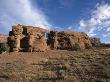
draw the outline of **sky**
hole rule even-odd
[[[109,43],[110,43],[110,0],[0,0],[0,33],[8,34],[9,30],[13,29],[12,28],[12,25],[21,24],[26,25],[30,25],[39,27],[51,30],[66,31],[74,31],[83,32],[87,33],[90,37],[96,37],[100,38],[102,42]]]

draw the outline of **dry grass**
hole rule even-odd
[[[9,53],[1,54],[0,57],[0,82],[110,82],[110,49],[108,48],[106,49],[93,49],[87,50],[73,51],[57,50],[53,50],[45,52],[40,52],[26,53],[21,52],[17,53]]]

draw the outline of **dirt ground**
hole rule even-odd
[[[17,53],[17,52],[6,53],[0,54],[0,82],[110,82],[110,48],[102,48],[98,49],[92,49],[76,51],[57,50],[50,50],[46,52],[21,52]]]

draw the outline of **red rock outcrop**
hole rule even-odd
[[[48,44],[49,45],[51,49],[73,49],[71,48],[77,44],[77,46],[78,44],[80,48],[83,49],[87,48],[88,46],[92,47],[92,46],[89,36],[83,32],[63,32],[65,31],[60,32],[54,31],[50,31],[49,35],[48,39],[49,37]]]
[[[55,31],[51,31],[49,32],[48,30],[36,27],[36,28],[32,26],[30,26],[18,25],[20,24],[16,25],[12,27],[12,31],[9,32],[8,42],[10,47],[11,51],[31,51],[29,52],[36,51],[46,51],[48,48],[53,49],[62,49],[71,50],[75,47],[79,47],[81,49],[85,49],[91,47],[92,47],[92,43],[90,38],[86,33],[82,32],[68,32],[60,31],[62,32]],[[47,35],[48,33],[48,37]]]
[[[18,51],[16,52],[21,51],[23,50],[24,51],[45,51],[47,47],[45,39],[45,33],[49,32],[45,29],[40,28],[36,27],[37,28],[30,26],[26,26],[18,24],[19,25],[12,26],[12,31],[9,32],[8,43],[10,47],[11,51]]]

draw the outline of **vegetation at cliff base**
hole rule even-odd
[[[9,47],[7,43],[0,43],[0,53],[4,52],[9,50]]]

